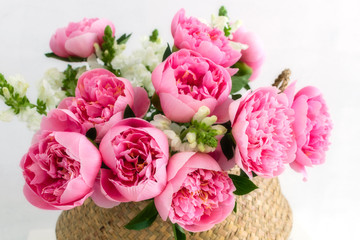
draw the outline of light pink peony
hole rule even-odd
[[[168,119],[178,122],[189,122],[193,116],[201,106],[206,106],[210,109],[211,113],[215,112],[222,112],[215,108],[224,108],[222,104],[229,105],[228,97],[232,87],[230,75],[226,69],[214,63],[210,60],[193,51],[183,49],[172,54],[162,63],[156,67],[152,74],[152,81],[156,92],[160,99],[162,110]],[[228,118],[227,112],[225,116],[217,116],[220,118]]]
[[[79,78],[76,89],[75,97],[66,98],[59,104],[58,108],[70,110],[87,130],[93,127],[95,127],[97,131],[99,140],[106,133],[108,129],[122,119],[127,105],[132,107],[137,116],[144,116],[150,104],[150,102],[145,90],[137,87],[135,92],[128,79],[118,77],[109,71],[104,69],[95,69],[84,73]],[[143,104],[135,104],[136,109],[133,108],[134,106],[134,99]]]
[[[300,90],[295,96],[292,107],[295,111],[294,132],[296,137],[297,145],[296,160],[289,165],[296,171],[301,172],[304,176],[305,181],[307,177],[307,175],[305,167],[309,167],[324,163],[325,159],[325,152],[328,150],[330,133],[332,129],[332,124],[325,101],[317,88],[309,86]]]
[[[263,45],[258,36],[251,32],[249,32],[243,27],[238,28],[233,34],[233,36],[232,41],[237,42],[248,45],[248,49],[244,50],[241,51],[242,55],[240,59],[241,62],[243,62],[253,69],[253,71],[251,76],[249,80],[251,81],[252,80],[256,79],[260,72],[260,69],[265,59],[265,53]]]
[[[210,59],[214,62],[224,67],[229,67],[238,61],[241,55],[240,51],[238,51],[232,48],[227,37],[225,37],[223,31],[216,28],[212,28],[205,24],[201,22],[197,19],[192,17],[188,18],[185,17],[185,11],[186,10],[182,9],[177,12],[172,21],[171,27],[171,31],[174,38],[174,45],[179,49],[186,49],[193,50],[201,54],[202,56]]]
[[[121,121],[109,130],[102,140],[99,148],[104,162],[108,168],[101,169],[101,178],[99,182],[98,191],[96,191],[92,197],[96,204],[102,207],[111,207],[116,205],[121,202],[140,201],[150,199],[161,193],[166,184],[166,166],[168,162],[169,154],[169,148],[166,135],[149,123],[144,120],[136,118],[130,118]]]
[[[233,192],[235,188],[232,181],[228,176],[226,172],[221,171],[220,167],[214,159],[208,155],[203,153],[187,152],[181,152],[172,156],[167,167],[168,181],[167,185],[163,192],[155,198],[155,205],[161,217],[164,221],[169,217],[170,221],[178,224],[185,229],[192,232],[197,232],[209,230],[216,224],[222,222],[233,211],[235,203]]]
[[[104,32],[106,26],[110,26],[114,36],[115,30],[113,23],[106,19],[91,18],[91,19],[84,18],[81,22],[73,22],[69,23],[67,27],[59,28],[56,32],[51,38],[50,43],[50,47],[53,52],[57,55],[61,57],[65,57],[74,56],[85,58],[89,57],[94,51],[94,43],[102,44],[103,40]]]
[[[83,204],[83,203],[93,192],[93,186],[101,165],[101,157],[97,148],[83,135],[79,133],[69,132],[54,132],[44,131],[35,137],[35,141],[23,158],[20,165],[23,170],[23,174],[25,179],[24,194],[28,201],[35,206],[43,209],[56,210],[56,209],[67,210]]]
[[[293,94],[279,93],[278,89],[274,87],[263,87],[252,92],[248,91],[242,98],[232,103],[229,109],[230,118],[232,125],[232,133],[237,145],[235,149],[235,162],[251,177],[253,172],[263,177],[272,177],[280,175],[283,171],[286,164],[291,162],[295,159],[296,143],[293,131],[294,112],[291,108]],[[289,93],[292,89],[287,89]]]

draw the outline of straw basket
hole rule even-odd
[[[253,182],[260,188],[248,194],[237,198],[237,213],[233,212],[226,220],[214,226],[211,230],[191,235],[187,233],[187,239],[191,239],[198,240],[202,239],[231,240],[284,240],[288,238],[292,227],[292,213],[287,201],[281,193],[279,182],[277,178],[267,179],[256,177]],[[148,228],[139,231],[133,230],[129,230],[123,227],[143,209],[148,203],[147,201],[136,203],[123,203],[118,206],[111,209],[98,208],[91,200],[87,200],[84,205],[62,213],[57,221],[56,234],[58,240],[146,240],[173,240],[172,224],[168,221],[165,222],[158,216],[155,222]]]

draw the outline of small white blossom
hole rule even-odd
[[[91,54],[87,59],[87,62],[90,68],[90,69],[103,68],[104,66],[98,63],[97,58],[95,54]]]
[[[5,99],[10,99],[11,97],[11,95],[9,89],[7,87],[3,87],[2,89],[3,93]]]
[[[55,68],[50,68],[52,69],[47,70],[44,75],[42,79],[39,81],[38,88],[38,97],[41,101],[45,102],[48,109],[52,109],[56,107],[60,102],[60,101],[66,97],[65,92],[61,89],[63,85],[62,82],[65,77],[63,73],[59,71]]]
[[[19,119],[22,121],[26,122],[28,128],[35,131],[39,129],[42,116],[36,111],[36,108],[34,108],[26,107],[26,108],[21,110],[19,114]]]
[[[200,121],[202,122],[200,123],[203,123],[207,125],[207,126],[211,126],[212,125],[217,121],[217,117],[214,115],[210,117],[206,117]]]
[[[102,51],[98,43],[94,43],[94,47],[96,56],[100,59],[102,58]]]
[[[15,115],[12,109],[7,109],[9,110],[1,111],[0,112],[0,121],[7,122],[11,122],[13,119]]]
[[[227,131],[227,130],[224,126],[220,125],[213,125],[211,128],[217,131],[217,135],[222,135],[226,133]]]
[[[228,26],[229,18],[225,16],[220,16],[212,14],[211,17],[211,26],[214,28],[216,28],[223,31],[225,27],[227,27]]]
[[[21,75],[17,74],[18,75],[14,75],[7,78],[8,83],[14,87],[14,91],[20,95],[20,97],[24,97],[26,94],[27,90],[29,86],[29,85]]]
[[[196,134],[192,132],[188,132],[186,135],[186,137],[187,141],[191,144],[196,143]]]
[[[231,41],[229,41],[230,46],[235,50],[239,51],[248,49],[248,45],[237,42]]]
[[[205,106],[201,106],[198,110],[194,115],[192,119],[193,121],[197,121],[200,122],[206,117],[210,114],[210,110],[209,108]]]
[[[157,128],[161,130],[166,130],[170,129],[170,127],[171,121],[165,116],[160,114],[156,114],[158,115],[155,115],[153,121],[149,122]]]

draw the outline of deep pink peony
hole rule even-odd
[[[129,105],[139,117],[144,115],[146,113],[150,103],[145,90],[137,87],[135,92],[128,79],[118,77],[109,71],[104,69],[95,69],[84,73],[79,78],[76,89],[75,97],[66,98],[59,104],[58,108],[63,109],[68,109],[78,118],[81,123],[87,130],[93,127],[95,127],[98,133],[98,139],[105,135],[108,129],[122,119],[127,105]],[[143,104],[135,104],[136,109],[133,108],[135,99]]]
[[[149,123],[144,120],[136,118],[130,118],[121,121],[109,130],[102,140],[99,148],[104,162],[108,168],[101,169],[101,178],[99,182],[98,191],[96,191],[92,197],[96,204],[102,207],[111,207],[116,205],[121,202],[140,201],[150,199],[161,193],[166,184],[166,166],[168,162],[169,154],[169,148],[166,135]]]
[[[113,23],[106,19],[91,18],[91,19],[84,18],[81,22],[73,22],[69,23],[67,27],[57,29],[56,33],[52,37],[50,41],[50,47],[53,52],[57,55],[61,57],[65,57],[74,56],[85,58],[89,57],[94,51],[94,44],[96,43],[101,44],[103,41],[104,31],[106,26],[110,26],[114,36],[115,30]]]
[[[260,69],[265,59],[265,53],[263,45],[261,41],[258,37],[258,36],[251,32],[248,31],[243,27],[238,28],[233,34],[233,36],[232,41],[237,42],[244,44],[245,44],[249,47],[245,50],[241,51],[242,55],[240,59],[243,62],[253,69],[253,71],[251,76],[249,80],[254,80],[259,75],[260,71]]]
[[[25,179],[24,194],[28,201],[35,206],[43,209],[56,210],[56,209],[67,210],[82,205],[85,200],[92,194],[93,190],[92,188],[101,165],[101,157],[97,148],[83,135],[79,133],[69,132],[54,132],[44,131],[40,134],[36,135],[35,141],[23,158],[20,165],[23,170],[23,174]]]
[[[328,150],[330,133],[332,129],[332,124],[325,101],[317,88],[309,86],[300,90],[295,96],[292,107],[295,111],[294,132],[296,137],[297,145],[296,160],[289,165],[296,171],[301,172],[304,176],[305,181],[307,177],[307,175],[305,167],[309,167],[324,163],[325,159],[325,152]]]
[[[224,108],[223,104],[228,105],[230,104],[228,97],[232,87],[230,75],[226,69],[214,63],[210,60],[193,51],[183,49],[172,54],[162,63],[156,67],[152,74],[152,81],[156,92],[160,99],[162,109],[167,118],[174,121],[181,122],[189,122],[201,106],[206,106],[210,109],[211,113],[222,112],[215,108]],[[226,112],[226,116],[217,116],[225,121],[228,120],[228,116]]]
[[[172,156],[167,167],[168,181],[167,185],[163,192],[155,198],[155,205],[161,217],[164,221],[169,217],[170,221],[178,224],[185,229],[192,232],[197,232],[209,230],[216,224],[222,222],[233,211],[235,203],[233,192],[235,188],[227,173],[222,171],[220,167],[214,159],[208,155],[203,153],[187,152],[181,152]]]
[[[290,93],[292,89],[287,89],[289,93],[279,93],[278,89],[274,87],[263,87],[252,92],[248,91],[242,98],[232,103],[229,109],[230,118],[232,125],[232,133],[237,145],[235,149],[235,162],[251,177],[253,172],[263,177],[272,177],[277,176],[283,172],[286,164],[291,162],[295,159],[296,145],[295,137],[293,132],[294,112],[291,107],[293,97]]]
[[[201,22],[197,19],[192,17],[188,18],[185,17],[185,11],[186,10],[182,9],[177,12],[172,21],[171,27],[171,31],[174,38],[174,45],[179,49],[186,49],[193,50],[201,54],[202,56],[210,59],[214,62],[224,67],[229,67],[238,61],[241,55],[240,51],[238,51],[232,48],[227,37],[225,37],[223,31],[216,28],[212,28],[205,24]]]

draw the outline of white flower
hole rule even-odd
[[[153,121],[149,122],[157,128],[161,130],[169,130],[170,128],[171,121],[165,116],[160,114],[158,114],[154,116]]]
[[[210,126],[214,124],[217,120],[217,117],[214,115],[210,116],[212,117],[206,117],[200,121],[202,122],[200,123],[203,123],[208,126]]]
[[[91,54],[87,59],[87,62],[90,68],[90,69],[103,68],[104,66],[98,63],[97,58],[95,54]]]
[[[12,109],[7,109],[9,110],[1,111],[0,114],[0,121],[7,122],[13,121],[12,120],[15,115]]]
[[[213,125],[211,128],[217,131],[217,135],[222,135],[226,133],[227,131],[227,130],[224,126],[220,125]]]
[[[27,89],[29,86],[29,85],[21,75],[17,74],[18,75],[14,75],[7,78],[8,83],[14,87],[14,91],[20,95],[20,97],[24,97],[26,95]]]
[[[211,26],[214,28],[216,28],[223,31],[225,27],[229,26],[228,25],[229,20],[228,17],[224,16],[219,16],[212,14],[211,17]]]
[[[206,117],[210,114],[210,110],[209,108],[205,106],[201,106],[198,110],[194,115],[192,119],[193,121],[197,121],[200,122]]]
[[[11,97],[11,95],[9,89],[7,87],[3,87],[2,90],[3,94],[5,99],[10,99]]]
[[[45,73],[43,77],[39,82],[38,87],[38,97],[41,101],[45,102],[48,109],[52,109],[56,107],[62,99],[66,97],[65,92],[61,89],[63,85],[62,82],[65,77],[63,73],[59,71],[55,68],[52,68],[45,72]]]
[[[239,51],[248,49],[248,45],[237,42],[231,41],[229,41],[230,46],[235,50]]]
[[[28,128],[35,131],[39,129],[42,116],[36,111],[36,108],[34,108],[26,107],[26,108],[21,110],[19,114],[19,119],[22,121],[26,122]]]

